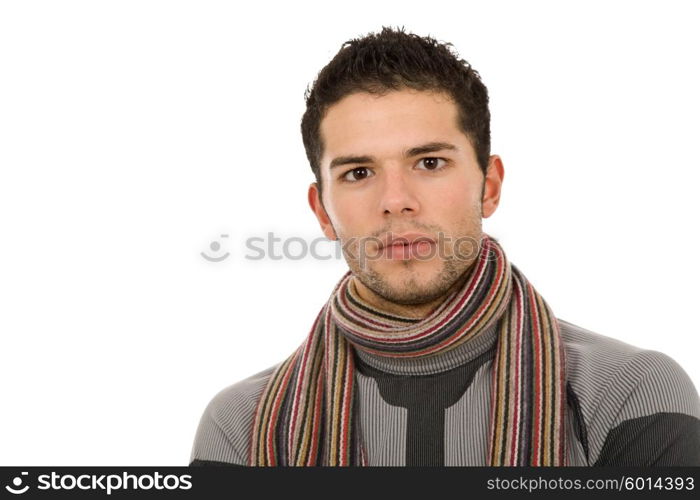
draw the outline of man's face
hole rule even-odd
[[[348,266],[363,285],[386,301],[407,305],[423,304],[444,296],[475,261],[482,232],[481,218],[490,216],[497,206],[503,170],[498,157],[491,157],[486,185],[470,141],[459,128],[457,106],[445,94],[401,89],[382,96],[363,93],[349,95],[330,107],[320,125],[324,148],[321,166],[323,197],[321,201],[315,182],[309,189],[309,201],[327,237],[340,240]],[[406,247],[382,246],[382,240],[391,235],[395,237],[406,233],[420,233],[435,241]]]

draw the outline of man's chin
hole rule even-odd
[[[439,270],[406,268],[398,265],[396,268],[390,270],[373,268],[354,273],[364,284],[379,283],[383,284],[385,288],[390,288],[396,290],[403,290],[409,288],[413,289],[430,287],[430,283],[434,283],[440,274]]]
[[[383,290],[380,295],[386,300],[395,304],[405,306],[422,306],[440,299],[446,297],[446,291],[441,289],[428,289],[419,289],[407,290],[395,289]]]
[[[411,274],[411,276],[402,278],[399,273],[391,273],[393,275],[375,274],[371,277],[363,276],[359,278],[362,284],[384,299],[396,304],[405,305],[421,305],[433,301],[446,293],[445,284],[439,283],[443,286],[436,286],[436,282],[437,274],[433,275],[417,276]]]

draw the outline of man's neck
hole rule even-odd
[[[351,283],[360,298],[377,309],[399,316],[417,319],[422,319],[426,317],[431,313],[452,293],[463,285],[469,274],[465,272],[450,288],[446,293],[435,299],[426,303],[405,305],[392,302],[378,295],[372,290],[367,287],[353,275]]]

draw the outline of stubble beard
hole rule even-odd
[[[419,305],[431,302],[446,295],[452,288],[465,281],[478,255],[482,234],[480,207],[467,218],[465,224],[452,239],[445,243],[445,247],[453,243],[459,238],[469,237],[470,241],[479,243],[476,248],[461,248],[460,256],[455,256],[456,250],[444,248],[442,252],[436,252],[432,260],[441,262],[440,269],[426,283],[419,279],[419,269],[427,264],[413,259],[391,263],[395,270],[392,274],[402,277],[391,280],[386,272],[378,272],[375,268],[376,260],[364,262],[364,267],[357,258],[353,259],[346,257],[348,265],[353,274],[362,284],[384,300],[401,305]]]

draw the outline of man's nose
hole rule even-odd
[[[397,169],[393,170],[388,167],[385,171],[384,182],[382,183],[381,204],[382,210],[385,215],[395,215],[407,213],[417,213],[420,207],[415,191],[415,187],[411,184],[408,174]]]

